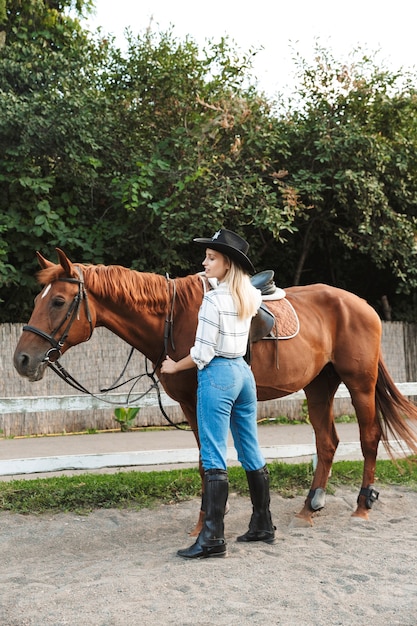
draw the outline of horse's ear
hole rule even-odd
[[[46,259],[37,251],[36,252],[37,258],[40,265],[42,269],[45,269],[54,265],[53,263]]]
[[[66,274],[70,276],[72,273],[72,264],[71,262],[66,255],[61,249],[57,248],[56,247],[56,251],[58,255],[59,261],[64,270],[65,270]]]

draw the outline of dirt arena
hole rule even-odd
[[[246,529],[250,514],[249,499],[230,495],[231,510],[225,518],[228,558],[187,561],[176,556],[176,550],[192,543],[186,532],[197,518],[198,500],[138,512],[125,510],[98,510],[89,515],[24,516],[5,513],[0,514],[1,567],[0,572],[0,623],[4,626],[135,626],[139,625],[224,626],[262,625],[355,626],[414,626],[417,622],[417,493],[397,488],[383,489],[367,523],[351,519],[358,493],[344,488],[327,497],[327,507],[317,515],[313,528],[298,528],[292,524],[294,513],[302,507],[303,497],[287,500],[273,494],[271,506],[278,539],[275,545],[236,543],[235,537]]]

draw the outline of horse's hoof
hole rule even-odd
[[[313,522],[311,518],[303,517],[305,516],[295,515],[295,516],[291,521],[289,525],[290,528],[309,528],[313,526]]]
[[[357,523],[365,522],[369,521],[369,516],[367,512],[359,512],[355,511],[357,512],[352,513],[351,518],[353,522],[359,522]]]

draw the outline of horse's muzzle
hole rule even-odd
[[[31,382],[35,382],[42,379],[47,365],[46,361],[34,358],[23,352],[16,351],[13,358],[13,363],[15,368],[20,375],[27,378]]]

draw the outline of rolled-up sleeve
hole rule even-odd
[[[214,358],[220,330],[220,314],[215,302],[206,294],[200,308],[199,317],[194,346],[190,350],[191,357],[196,364],[198,369],[202,369]]]

